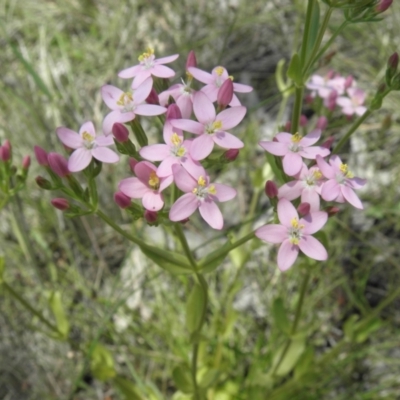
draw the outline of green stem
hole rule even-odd
[[[307,47],[311,26],[311,21],[313,10],[315,4],[315,0],[308,0],[306,18],[303,35],[301,51],[300,60],[301,58],[301,62],[304,66],[307,51]]]
[[[303,93],[304,87],[296,87],[295,92],[295,103],[293,109],[292,119],[291,124],[291,130],[292,134],[293,134],[297,133],[299,128],[299,124],[302,107],[303,97]]]
[[[295,334],[297,330],[298,324],[300,320],[305,295],[310,277],[310,273],[307,271],[304,277],[301,288],[300,292],[300,296],[297,304],[295,316],[290,333],[291,337],[287,339],[287,341],[283,351],[280,357],[278,362],[275,367],[272,374],[275,375],[280,366],[284,359],[291,344],[292,338]]]
[[[30,311],[30,313],[34,315],[50,329],[58,334],[61,334],[56,326],[54,325],[45,318],[42,314],[42,313],[35,309],[10,286],[5,282],[3,282],[2,285],[5,289],[7,289],[10,294],[18,301],[28,310]]]
[[[180,222],[174,224],[176,233],[184,251],[189,261],[195,272],[197,271],[197,266],[196,261],[190,248],[187,241]]]
[[[191,371],[193,384],[194,392],[194,396],[195,400],[201,400],[197,381],[197,365],[198,353],[199,345],[197,342],[193,344],[192,356],[192,360]]]

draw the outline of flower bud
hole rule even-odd
[[[49,165],[53,172],[57,174],[61,178],[66,176],[70,174],[67,161],[63,156],[57,153],[52,152],[48,154],[48,161]]]
[[[322,116],[318,118],[316,125],[316,129],[320,129],[321,131],[325,130],[328,124],[328,119],[324,116]]]
[[[287,121],[284,127],[286,133],[287,132],[291,132],[291,121]]]
[[[158,216],[157,212],[148,210],[147,209],[144,213],[144,217],[148,223],[153,223],[157,221]]]
[[[10,152],[9,147],[4,144],[3,146],[0,146],[0,160],[4,162],[6,162],[10,160],[11,156]]]
[[[186,63],[186,70],[187,72],[190,67],[197,67],[197,62],[195,54],[193,50],[191,50],[188,55]]]
[[[22,161],[22,169],[26,171],[29,170],[31,162],[31,159],[29,155],[28,155],[24,157]]]
[[[121,208],[124,209],[130,206],[131,204],[131,198],[130,198],[123,193],[121,192],[116,192],[114,195],[114,200],[117,205]]]
[[[305,99],[304,99],[306,104],[312,104],[314,100],[314,98],[311,94],[307,94],[305,97]]]
[[[155,89],[153,88],[152,88],[147,98],[146,97],[146,101],[148,104],[155,105],[159,105],[159,98],[157,93]]]
[[[39,187],[46,190],[52,190],[52,186],[51,182],[46,179],[45,178],[41,176],[37,176],[35,179],[36,182]]]
[[[129,161],[129,165],[131,169],[131,170],[134,174],[134,169],[136,165],[137,165],[139,161],[138,161],[134,158],[130,158]]]
[[[325,210],[328,214],[328,217],[332,217],[341,211],[340,210],[338,207],[333,206],[330,206],[325,209]]]
[[[228,161],[231,162],[235,160],[238,157],[239,153],[239,149],[230,149],[223,153],[223,158]]]
[[[332,91],[326,99],[324,99],[324,106],[328,108],[329,111],[333,111],[334,110],[336,106],[336,102],[338,95],[338,94],[336,91]]]
[[[390,87],[393,76],[396,74],[398,66],[399,60],[399,56],[397,52],[394,52],[389,58],[387,64],[386,72],[385,76],[386,82]]]
[[[175,119],[182,119],[182,116],[181,111],[177,104],[173,103],[168,106],[166,114],[166,120]]]
[[[321,147],[328,149],[331,149],[333,143],[335,139],[333,136],[329,136],[321,145]]]
[[[34,150],[36,158],[37,161],[39,165],[43,166],[47,166],[49,165],[48,160],[48,156],[46,151],[42,148],[38,146],[34,146]]]
[[[377,5],[375,9],[377,13],[381,13],[387,10],[391,5],[393,1],[394,0],[381,0]]]
[[[223,108],[227,107],[232,100],[233,96],[233,84],[232,80],[228,78],[223,83],[219,89],[217,95],[217,104],[222,108]]]
[[[304,216],[310,213],[310,204],[308,202],[304,202],[299,205],[297,209],[298,213],[302,216]]]
[[[354,78],[352,77],[354,76],[348,75],[350,76],[346,77],[344,85],[344,88],[347,89],[351,87],[352,87]]]
[[[274,181],[268,180],[265,185],[265,192],[267,196],[271,199],[277,197],[278,193],[278,189]]]
[[[307,117],[305,115],[301,115],[299,120],[299,124],[301,127],[305,127],[307,125],[308,121]]]
[[[61,198],[56,198],[51,200],[51,203],[55,208],[60,210],[63,211],[67,210],[70,206],[70,205],[67,199]]]
[[[116,141],[120,143],[124,143],[128,141],[129,136],[129,132],[127,128],[123,124],[119,123],[114,123],[113,127],[112,128],[112,132]]]

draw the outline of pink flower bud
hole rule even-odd
[[[24,157],[22,161],[22,169],[27,171],[29,168],[31,163],[31,159],[29,155],[28,155]]]
[[[299,120],[299,124],[301,127],[305,127],[307,125],[308,121],[307,117],[305,115],[301,115]]]
[[[121,143],[127,142],[129,137],[129,132],[128,130],[123,124],[119,123],[114,123],[113,127],[112,128],[112,132],[116,140]]]
[[[46,179],[45,178],[41,176],[37,176],[35,179],[36,182],[39,187],[46,190],[51,190],[52,188],[51,182]]]
[[[239,153],[239,149],[228,149],[223,155],[223,157],[227,160],[231,162],[235,160],[238,157]]]
[[[388,68],[390,68],[396,71],[398,67],[399,60],[399,56],[397,52],[395,52],[389,57],[388,62]]]
[[[329,149],[331,149],[332,146],[335,139],[333,136],[329,136],[321,145],[321,147]]]
[[[57,153],[52,152],[48,154],[48,162],[50,167],[54,173],[61,177],[64,177],[70,174],[67,161],[63,156]]]
[[[56,198],[51,200],[51,203],[55,208],[60,210],[63,211],[67,210],[70,206],[70,205],[67,199],[61,198]]]
[[[193,50],[191,50],[188,55],[186,63],[186,71],[191,67],[197,67],[197,62],[195,54]]]
[[[9,147],[4,144],[3,146],[0,146],[0,160],[4,162],[6,162],[10,160],[11,156],[10,152]]]
[[[217,104],[221,107],[227,107],[232,100],[233,96],[233,83],[231,79],[226,79],[221,86],[218,91],[217,98]]]
[[[324,116],[322,116],[318,118],[316,125],[316,129],[320,129],[321,131],[325,130],[328,124],[328,119]]]
[[[131,204],[131,199],[123,193],[121,192],[116,192],[114,195],[114,200],[117,205],[121,208],[124,209],[130,206]]]
[[[267,196],[271,199],[277,197],[278,193],[278,189],[275,183],[275,182],[268,180],[265,185],[265,192]]]
[[[166,120],[175,119],[182,119],[182,116],[181,111],[177,104],[173,103],[168,106],[166,114]]]
[[[305,103],[308,104],[312,104],[314,100],[313,96],[310,94],[309,94],[305,96]]]
[[[381,13],[387,10],[391,5],[393,1],[394,0],[381,0],[375,8],[376,12]]]
[[[351,75],[349,76],[345,79],[344,88],[347,89],[351,87],[352,87],[353,83],[353,79],[354,80],[352,76]]]
[[[136,165],[136,163],[137,165],[139,161],[135,160],[137,159],[131,158],[129,160],[129,165],[131,169],[131,170],[134,174],[134,169]]]
[[[157,212],[146,210],[144,213],[144,217],[148,223],[153,223],[157,220],[158,216]]]
[[[335,71],[331,70],[330,69],[326,75],[327,80],[329,80],[334,78],[336,74]]]
[[[147,103],[150,104],[155,105],[159,105],[159,98],[157,93],[155,89],[153,88],[152,88],[149,95],[146,100]]]
[[[38,146],[34,146],[34,150],[37,161],[39,165],[43,166],[47,166],[49,165],[48,160],[48,156],[46,151],[42,148]]]
[[[341,211],[340,210],[339,208],[334,206],[329,206],[331,207],[328,207],[324,210],[328,213],[328,217],[332,217]]]
[[[333,111],[334,110],[336,106],[336,102],[338,95],[339,94],[335,91],[332,91],[326,99],[324,99],[324,103],[325,107],[327,107],[329,111]]]
[[[310,204],[308,202],[304,202],[299,205],[297,209],[298,213],[302,216],[304,216],[310,213]]]
[[[284,127],[286,133],[287,132],[291,132],[291,121],[287,121]]]

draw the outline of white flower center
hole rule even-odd
[[[291,221],[291,226],[288,230],[289,242],[295,245],[298,245],[301,238],[302,238],[303,234],[302,230],[304,229],[304,225],[303,224],[299,224],[299,222],[297,218],[293,218]]]

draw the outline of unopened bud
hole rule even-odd
[[[335,109],[337,100],[338,94],[336,91],[332,91],[329,95],[324,101],[325,108],[326,107],[327,107],[329,111],[333,111]]]
[[[52,189],[52,185],[50,181],[41,176],[37,176],[35,179],[36,182],[39,187],[46,190],[50,190]]]
[[[130,206],[131,204],[131,198],[125,195],[124,193],[120,192],[116,192],[114,195],[114,200],[117,205],[121,208],[124,209]]]
[[[175,119],[182,119],[182,114],[180,109],[177,104],[173,103],[168,106],[166,114],[166,120]]]
[[[158,95],[155,89],[153,88],[152,88],[146,100],[147,103],[153,105],[158,105],[160,104]]]
[[[387,10],[391,5],[393,1],[394,0],[381,0],[377,5],[375,9],[377,13],[381,13]]]
[[[217,95],[217,104],[222,108],[223,108],[227,107],[232,100],[233,96],[233,84],[232,80],[228,78],[223,83],[219,89]]]
[[[153,223],[157,221],[158,216],[157,212],[148,210],[147,209],[144,213],[144,217],[148,223]]]
[[[4,162],[6,162],[10,160],[11,156],[11,154],[8,146],[4,145],[2,146],[0,146],[0,160]]]
[[[385,77],[387,85],[391,86],[391,82],[394,75],[396,74],[398,66],[399,60],[399,56],[397,52],[395,52],[389,57],[387,65]]]
[[[325,210],[328,214],[328,217],[332,217],[341,211],[340,210],[338,207],[333,206],[330,206],[325,209]]]
[[[314,98],[311,94],[307,94],[305,97],[305,103],[308,104],[312,104],[314,100]]]
[[[278,193],[278,189],[274,181],[268,180],[265,185],[265,192],[267,196],[271,199],[277,197]]]
[[[48,160],[48,156],[46,151],[42,148],[38,146],[34,146],[34,150],[37,161],[39,165],[43,166],[47,166],[49,165]]]
[[[187,72],[190,67],[197,67],[197,62],[195,54],[193,50],[191,50],[188,55],[186,63],[186,70]]]
[[[333,136],[329,136],[321,145],[321,147],[328,149],[331,149],[333,143],[335,139]]]
[[[119,123],[114,123],[113,127],[112,128],[112,132],[117,142],[123,143],[127,142],[129,137],[129,132],[127,128],[123,124]]]
[[[63,211],[67,210],[70,206],[70,205],[67,199],[61,198],[56,198],[51,200],[51,203],[55,208],[60,210]]]
[[[22,161],[22,169],[26,171],[30,169],[29,168],[31,163],[31,159],[29,155],[28,155],[24,157]]]
[[[70,174],[67,161],[62,155],[53,152],[48,154],[48,162],[50,167],[55,174],[56,174],[60,177],[64,177]]]
[[[139,161],[138,161],[134,158],[130,158],[129,161],[129,165],[132,172],[134,173],[134,169],[136,165],[137,165]]]
[[[291,121],[287,121],[284,128],[285,130],[285,132],[291,132]]]
[[[304,216],[310,213],[310,209],[311,207],[309,203],[308,202],[304,202],[299,205],[297,209],[298,213],[302,216]]]
[[[345,79],[344,88],[347,89],[351,87],[352,87],[354,78],[351,75],[349,76]]]
[[[299,124],[301,127],[305,127],[307,125],[308,121],[307,117],[305,115],[301,115],[299,120]]]
[[[235,160],[238,157],[239,153],[239,149],[228,149],[223,155],[223,156],[227,161],[231,162]]]
[[[316,129],[325,130],[328,124],[328,119],[324,116],[320,116],[322,117],[319,117],[316,123]]]

